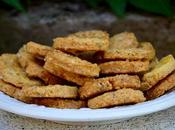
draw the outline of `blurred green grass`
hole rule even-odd
[[[82,0],[82,2],[86,2],[87,4],[93,8],[97,8],[101,6],[101,4],[103,4],[107,5],[114,14],[119,17],[124,17],[126,14],[127,8],[131,6],[132,8],[136,8],[139,11],[143,11],[152,13],[169,17],[171,17],[175,14],[173,14],[172,5],[172,1],[174,0]],[[0,0],[1,1],[14,8],[18,11],[22,12],[26,12],[26,9],[22,3],[25,3],[23,2],[25,1],[15,0]],[[30,3],[33,1],[31,0],[26,0],[25,2]]]

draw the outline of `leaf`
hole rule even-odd
[[[155,1],[151,0],[129,0],[130,3],[136,7],[137,7],[146,11],[147,11],[163,15],[168,16],[173,16],[173,13],[171,4],[171,0],[153,0]]]
[[[102,0],[86,0],[86,1],[91,7],[96,8],[97,6],[101,1]]]
[[[25,10],[21,4],[19,0],[2,0],[3,2],[13,7],[17,10],[20,11],[25,12]]]
[[[106,0],[106,1],[109,5],[115,14],[119,16],[119,17],[123,17],[125,14],[126,7],[127,1],[128,0]]]

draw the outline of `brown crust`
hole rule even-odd
[[[118,105],[129,104],[133,103],[132,104],[143,102],[146,100],[144,96],[142,91],[138,90],[134,90],[129,88],[123,88],[125,89],[120,89],[112,92],[108,92],[96,97],[89,100],[88,101],[88,107],[93,109],[107,107],[116,106]]]
[[[144,72],[148,70],[149,68],[149,61],[111,61],[109,62],[103,63],[99,65],[102,74],[120,74],[124,73],[122,74],[129,73],[135,73]]]
[[[24,95],[27,97],[47,97],[51,98],[49,97],[53,98],[57,97],[58,98],[77,98],[78,96],[78,88],[74,86],[60,85],[50,85],[46,86],[36,86],[27,88],[23,88],[22,90]]]
[[[93,64],[85,60],[81,60],[80,58],[73,56],[70,55],[65,53],[58,50],[54,50],[54,51],[48,53],[45,59],[46,63],[48,61],[46,60],[52,59],[56,59],[51,61],[54,62],[51,64],[56,64],[54,65],[58,66],[67,71],[70,72],[82,75],[91,77],[98,76],[99,76],[99,74],[100,68],[96,65],[98,64]]]
[[[142,81],[142,85],[141,89],[144,91],[149,89],[155,85],[160,81],[166,77],[175,70],[175,61],[173,56],[171,55],[169,55],[161,59],[157,65],[149,72],[145,74],[144,75],[142,79],[143,83]]]
[[[66,37],[59,37],[54,39],[54,42],[53,47],[57,49],[70,50],[87,51],[103,51],[108,49],[109,43],[109,34],[105,32],[101,31],[93,30],[95,31],[88,31],[75,33]]]
[[[40,98],[41,99],[37,98],[39,99],[35,99],[35,104],[47,106],[46,107],[60,108],[63,109],[78,109],[84,107],[86,107],[86,102],[84,101],[78,100],[62,99],[57,99],[59,98],[54,99],[50,99]]]
[[[55,59],[52,59],[48,58],[45,63],[44,68],[54,75],[58,76],[59,77],[68,81],[70,81],[77,84],[78,85],[82,85],[87,81],[89,81],[93,79],[94,78],[87,77],[80,75],[70,72],[67,71],[63,69],[56,64],[55,65],[53,60]]]
[[[115,76],[108,77],[104,78],[100,78],[95,80],[85,82],[85,84],[81,87],[79,89],[80,97],[81,99],[85,99],[93,97],[108,91],[124,88],[128,88],[139,89],[140,87],[140,80],[138,76],[134,75],[135,76],[127,75],[117,75]]]
[[[175,87],[175,72],[173,73],[158,83],[158,84],[147,91],[146,94],[147,99],[151,100],[149,99],[154,99],[161,96],[162,95],[166,92],[170,90],[174,87]]]
[[[26,45],[26,48],[27,52],[33,55],[39,57],[37,56],[41,57],[45,57],[50,50],[51,52],[52,48],[51,47],[43,45],[30,41],[30,43],[29,41]]]
[[[137,60],[141,60],[143,59],[148,60],[152,60],[155,56],[155,50],[151,44],[152,43],[147,42],[143,42],[142,44],[141,42],[141,47],[137,48],[133,48],[117,49],[112,49],[108,50],[105,52],[104,53],[103,59],[108,59],[112,60],[117,59],[122,59]]]
[[[26,73],[24,71],[19,65],[18,63],[17,56],[14,54],[4,54],[0,56],[0,73],[2,77],[3,80],[16,86],[17,87],[27,87],[35,85],[41,85],[41,82],[36,80],[30,79],[28,78]]]

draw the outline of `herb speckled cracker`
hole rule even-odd
[[[103,51],[108,49],[109,43],[109,34],[105,32],[101,31],[93,30],[95,31],[92,31],[78,32],[70,35],[66,37],[59,37],[55,39],[54,38],[54,42],[53,47],[57,49],[64,50],[70,50],[87,51]]]

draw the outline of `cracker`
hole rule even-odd
[[[129,104],[133,104],[143,102],[146,100],[144,96],[142,91],[138,90],[134,90],[129,88],[123,88],[125,89],[120,89],[112,92],[108,92],[96,97],[89,100],[88,101],[88,107],[94,109],[99,108],[110,107],[120,105]]]
[[[45,82],[45,84],[51,84],[51,85],[63,83],[63,80],[60,78],[48,72],[48,71],[38,64],[34,62],[29,62],[27,68],[26,67],[26,72],[30,78],[31,77],[39,78]]]
[[[66,80],[77,84],[78,85],[82,85],[87,81],[89,81],[93,79],[94,78],[88,77],[87,77],[80,75],[70,72],[67,71],[63,69],[56,64],[55,63],[53,60],[56,60],[54,59],[48,58],[45,63],[44,68],[48,71],[54,75],[55,75],[61,78]]]
[[[170,90],[174,87],[175,87],[175,72],[173,73],[161,81],[156,85],[147,91],[146,94],[147,99],[154,99],[161,96],[166,92]]]
[[[35,104],[47,106],[46,107],[58,108],[65,109],[78,109],[84,107],[86,107],[86,102],[84,101],[78,100],[62,99],[57,99],[59,98],[53,99],[49,99],[41,98],[43,99],[39,98],[41,99],[35,99]]]
[[[51,64],[56,64],[54,65],[58,66],[67,71],[70,72],[82,75],[91,77],[98,76],[99,76],[99,74],[100,68],[96,65],[98,64],[93,64],[85,60],[81,60],[80,58],[73,56],[70,55],[65,53],[58,50],[54,50],[54,51],[48,53],[45,59],[46,63],[48,59],[56,59],[51,61],[54,62]]]
[[[151,44],[152,43],[147,42],[143,42],[143,44],[142,42],[139,48],[133,48],[117,49],[110,49],[104,52],[104,54],[102,58],[105,59],[111,60],[120,59],[138,60],[152,60],[155,56],[155,50]]]
[[[37,57],[45,57],[46,56],[48,52],[52,50],[52,48],[48,46],[39,44],[31,41],[26,44],[26,48],[27,52],[28,52]]]
[[[169,55],[161,59],[157,65],[149,72],[145,73],[142,79],[143,83],[142,81],[142,85],[141,89],[144,91],[149,89],[158,83],[158,82],[166,77],[175,70],[175,60],[173,56],[171,55]]]
[[[74,86],[60,85],[49,85],[47,86],[36,86],[27,88],[23,88],[23,90],[22,90],[24,95],[27,97],[42,97],[57,98],[55,97],[60,98],[77,98],[78,96],[78,88]]]
[[[148,70],[149,68],[149,61],[109,61],[111,62],[107,62],[100,64],[99,63],[100,70],[101,68],[101,73],[104,74],[116,74],[135,73],[144,72]]]
[[[113,89],[112,85],[108,80],[102,79],[98,79],[96,80],[87,82],[86,81],[84,85],[79,88],[79,91],[80,99],[87,99],[95,96],[102,93],[109,91]]]
[[[19,65],[18,63],[17,56],[14,54],[4,54],[0,56],[0,73],[2,77],[3,80],[14,85],[14,86],[22,88],[23,87],[27,87],[35,85],[41,85],[41,82],[33,79],[28,78],[26,73],[24,71]]]
[[[129,75],[117,75],[115,76],[108,77],[104,78],[100,78],[95,80],[85,82],[85,84],[81,87],[79,89],[80,97],[81,99],[85,99],[93,97],[108,91],[124,88],[128,88],[139,89],[140,87],[140,80],[138,76],[134,75],[135,76]]]
[[[99,31],[95,30],[93,31],[88,31],[75,33],[66,37],[59,37],[54,39],[54,43],[53,46],[55,49],[68,50],[88,51],[103,51],[108,49],[109,43],[109,34],[103,31]]]
[[[120,49],[133,48],[137,48],[139,44],[136,37],[134,33],[130,32],[123,32],[118,34],[117,34],[111,37],[110,40],[109,49],[111,50]]]

